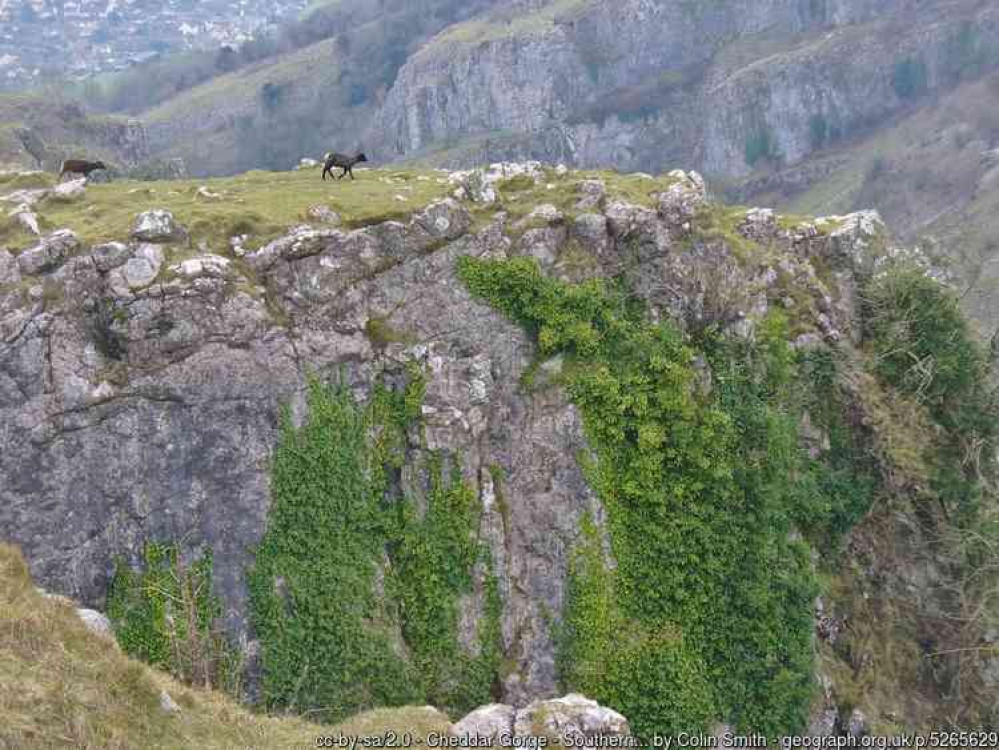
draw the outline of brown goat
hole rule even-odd
[[[74,159],[68,159],[63,162],[59,177],[60,181],[64,175],[68,173],[73,174],[81,174],[85,177],[88,177],[90,173],[96,170],[107,170],[106,165],[101,161],[90,162],[90,161]]]

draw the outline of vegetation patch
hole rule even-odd
[[[413,662],[422,681],[422,694],[432,705],[445,706],[459,716],[489,701],[501,658],[499,632],[500,603],[496,579],[489,575],[486,586],[486,607],[475,655],[465,653],[457,639],[459,612],[457,595],[471,593],[474,567],[489,551],[480,549],[469,531],[477,526],[478,514],[477,499],[455,466],[448,480],[444,480],[440,458],[435,456],[430,465],[430,490],[422,519],[415,502],[409,499],[399,504],[394,537],[389,544],[393,566],[393,591],[400,608],[403,636],[411,649]]]
[[[45,172],[22,172],[16,171],[6,172],[0,171],[0,189],[6,193],[24,189],[45,189],[53,187],[56,181],[54,176]]]
[[[597,452],[597,462],[584,468],[608,511],[611,548],[618,566],[609,571],[587,531],[574,559],[559,660],[567,689],[582,690],[626,715],[639,736],[704,729],[712,716],[774,735],[802,728],[812,696],[812,603],[817,590],[806,541],[791,541],[792,524],[829,524],[829,513],[817,515],[812,498],[799,492],[793,479],[809,468],[797,446],[796,415],[786,404],[800,377],[781,319],[774,319],[759,346],[743,348],[706,334],[700,343],[715,376],[710,396],[696,387],[695,350],[669,323],[652,325],[628,298],[597,281],[571,285],[544,278],[534,260],[484,261],[462,258],[459,271],[471,291],[522,324],[537,340],[542,356],[564,354],[563,384],[582,412],[588,437]],[[635,670],[655,667],[657,679],[635,686]]]
[[[471,591],[472,572],[479,558],[473,535],[479,515],[472,492],[455,472],[445,482],[438,458],[429,468],[430,484],[422,517],[417,498],[393,496],[394,477],[405,461],[406,430],[419,413],[423,381],[411,374],[409,386],[400,392],[378,386],[366,408],[359,406],[346,388],[329,388],[313,380],[308,391],[308,419],[297,429],[286,415],[273,467],[272,493],[274,499],[267,530],[250,575],[252,621],[261,644],[265,704],[270,708],[306,710],[335,720],[368,708],[430,702],[457,712],[487,701],[498,662],[498,600],[493,588],[486,591],[487,609],[476,654],[466,654],[457,642],[458,600]]]
[[[237,693],[239,667],[235,651],[228,644],[219,625],[221,606],[211,589],[212,558],[210,552],[189,566],[183,564],[177,546],[149,543],[144,550],[144,570],[132,570],[122,558],[117,561],[108,599],[108,615],[113,624],[117,640],[126,653],[164,669],[185,682],[207,688],[220,688]]]
[[[990,380],[988,356],[973,336],[968,322],[961,311],[958,296],[918,269],[902,266],[881,275],[868,284],[865,293],[865,312],[874,371],[885,381],[923,406],[944,434],[937,442],[936,455],[923,457],[932,467],[935,488],[945,506],[976,518],[982,479],[989,480],[995,475],[995,445],[999,412],[996,388]]]

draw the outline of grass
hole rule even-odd
[[[453,49],[457,45],[472,45],[490,41],[519,37],[539,35],[551,30],[564,19],[582,14],[593,0],[552,0],[541,7],[519,15],[508,9],[499,9],[472,20],[455,25],[434,39],[417,54],[445,54]]]
[[[218,693],[191,689],[125,655],[113,644],[90,632],[80,621],[68,600],[44,598],[35,588],[18,548],[0,543],[0,747],[27,750],[55,748],[100,748],[104,750],[124,750],[140,747],[149,750],[229,750],[233,748],[268,750],[314,747],[317,736],[334,734],[380,735],[388,731],[411,732],[418,741],[430,731],[445,731],[450,724],[443,715],[422,706],[372,711],[354,717],[337,726],[321,726],[298,719],[256,716]],[[160,708],[160,693],[165,689],[182,710],[170,715]]]
[[[84,197],[67,202],[50,196],[34,207],[43,230],[72,229],[85,245],[127,240],[138,213],[155,208],[166,208],[190,233],[190,248],[172,248],[167,254],[173,259],[196,252],[202,246],[211,252],[230,256],[229,238],[239,235],[250,235],[244,246],[251,251],[282,235],[294,226],[311,223],[306,213],[311,205],[324,204],[342,216],[342,228],[350,229],[390,220],[403,221],[429,203],[448,196],[453,189],[440,172],[415,168],[358,170],[356,180],[322,181],[318,169],[277,172],[254,171],[232,177],[144,182],[127,180],[88,185]],[[584,211],[575,207],[582,196],[578,186],[584,179],[600,179],[605,183],[607,202],[622,201],[651,208],[656,205],[655,194],[668,188],[673,178],[602,172],[574,172],[560,178],[547,167],[539,183],[519,178],[498,184],[499,200],[493,205],[471,205],[477,227],[486,224],[499,209],[508,212],[511,224],[523,219],[541,203],[554,204],[570,221]],[[0,243],[16,253],[34,245],[39,241],[11,219],[0,216]],[[0,195],[26,187],[50,187],[54,181],[50,174],[25,175],[0,174]],[[220,198],[208,199],[198,196],[198,189],[203,186]],[[527,231],[528,223],[513,233]]]
[[[279,57],[268,59],[233,72],[215,77],[142,114],[143,120],[149,123],[169,122],[185,116],[198,115],[216,110],[220,100],[227,104],[227,109],[233,109],[239,100],[255,101],[264,83],[282,84],[337,76],[336,68],[331,69],[331,61],[335,64],[337,43],[335,39],[327,39]]]
[[[53,175],[44,172],[34,171],[25,172],[13,171],[0,172],[0,191],[6,192],[27,189],[47,188],[55,185],[55,179]]]
[[[213,252],[229,253],[229,237],[249,233],[248,248],[257,247],[282,234],[290,227],[309,222],[306,213],[311,205],[325,204],[341,215],[345,228],[351,228],[391,219],[405,219],[414,211],[447,194],[451,187],[438,183],[436,179],[416,180],[413,173],[358,171],[356,180],[322,182],[318,169],[276,173],[256,171],[228,178],[147,182],[121,181],[113,183],[88,185],[84,198],[68,203],[47,199],[35,207],[43,224],[55,228],[70,228],[87,244],[128,239],[137,214],[153,208],[166,208],[190,231],[192,247],[203,243]],[[13,249],[22,249],[36,241],[29,235],[18,236],[11,227],[7,233],[0,226],[0,241],[6,237]],[[201,185],[222,198],[208,201],[196,195]],[[0,194],[7,192],[0,181]],[[397,195],[407,197],[405,202],[398,200]]]

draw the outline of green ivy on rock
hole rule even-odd
[[[201,686],[221,688],[236,692],[239,675],[236,654],[224,637],[218,624],[222,606],[211,590],[212,555],[208,552],[189,565],[182,565],[178,546],[148,542],[144,549],[142,569],[131,569],[123,559],[117,559],[109,591],[107,609],[118,642],[126,653],[168,671],[179,679]]]
[[[626,715],[640,736],[702,730],[713,716],[774,736],[802,728],[812,696],[812,608],[817,589],[806,541],[793,541],[792,523],[801,503],[792,481],[803,460],[795,440],[795,421],[777,406],[794,373],[794,358],[780,337],[780,320],[754,363],[719,342],[708,348],[715,382],[709,387],[700,382],[694,349],[670,323],[651,324],[628,297],[596,280],[573,286],[544,277],[533,258],[491,262],[462,257],[458,270],[470,291],[524,326],[537,340],[542,355],[566,354],[563,383],[581,413],[598,461],[584,469],[608,512],[608,528],[616,569],[607,572],[598,554],[582,551],[573,566],[559,655],[567,689],[579,689]]]
[[[492,576],[485,576],[486,613],[479,623],[478,654],[467,654],[458,644],[459,600],[472,590],[474,568],[481,556],[473,538],[479,515],[476,498],[455,470],[444,480],[439,457],[431,461],[426,514],[420,515],[415,497],[390,497],[391,478],[405,463],[406,432],[419,411],[424,383],[417,373],[410,373],[409,387],[399,393],[377,384],[366,408],[359,406],[346,388],[330,388],[314,380],[309,384],[307,420],[297,429],[286,413],[272,469],[272,503],[268,525],[249,578],[253,626],[260,641],[265,701],[268,707],[312,712],[331,722],[373,707],[433,702],[445,709],[460,710],[487,700],[499,662],[499,602]]]

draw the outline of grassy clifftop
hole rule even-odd
[[[392,729],[418,734],[447,729],[448,722],[441,714],[422,708],[379,710],[363,714],[335,727],[315,725],[298,719],[257,717],[220,694],[188,688],[160,672],[122,654],[114,644],[89,631],[66,600],[44,597],[34,586],[21,553],[13,546],[0,544],[0,748],[82,748],[167,750],[198,747],[205,750],[305,748],[314,746],[316,736],[340,732],[347,734],[379,734]],[[181,709],[170,713],[161,707],[161,693],[166,692]]]
[[[153,208],[166,208],[190,231],[192,247],[204,243],[212,252],[229,253],[229,237],[248,234],[247,248],[258,247],[296,225],[316,221],[308,215],[311,207],[324,206],[338,214],[345,228],[354,228],[388,220],[401,220],[433,201],[449,195],[454,189],[444,172],[427,169],[388,169],[356,170],[356,180],[323,181],[318,168],[287,172],[255,171],[227,178],[141,182],[128,180],[87,185],[84,195],[67,199],[51,193],[35,206],[42,230],[72,229],[85,244],[127,240],[137,214]],[[663,182],[644,176],[591,172],[574,174],[571,179],[559,179],[550,173],[553,183],[509,185],[509,198],[504,208],[514,214],[527,214],[540,202],[562,205],[573,202],[578,181],[593,176],[605,180],[609,194],[637,204],[652,205],[651,193],[663,189]],[[54,175],[40,173],[26,174],[0,174],[0,197],[22,189],[48,189],[55,185]],[[37,238],[21,229],[14,219],[0,216],[0,243],[15,251],[35,245]]]

